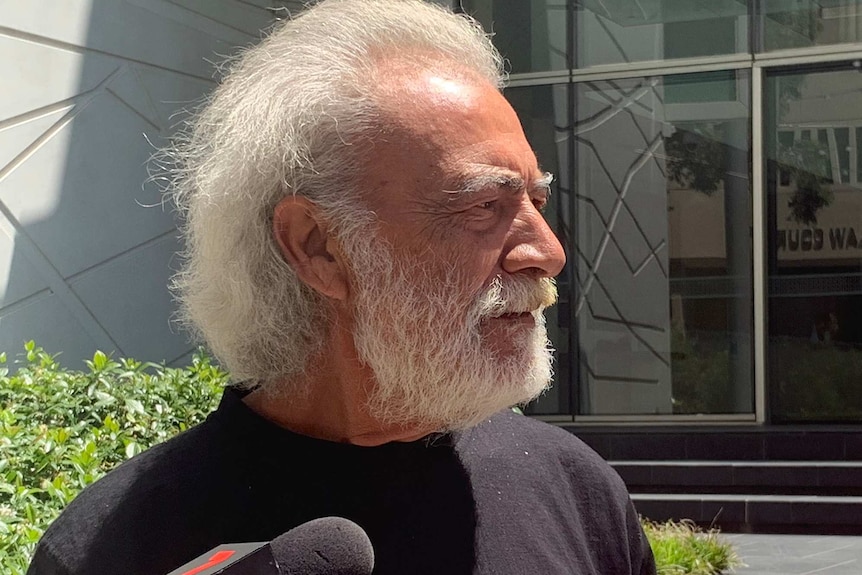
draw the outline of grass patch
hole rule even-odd
[[[730,543],[721,540],[717,529],[702,530],[693,523],[688,521],[659,523],[643,520],[642,523],[656,559],[658,575],[718,575],[742,563]]]

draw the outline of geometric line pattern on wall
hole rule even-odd
[[[4,166],[0,166],[0,182],[30,157],[41,147],[70,123],[75,117],[81,113],[92,100],[104,90],[106,85],[117,75],[121,68],[117,68],[104,79],[94,88],[69,99],[74,103],[72,109],[61,118],[35,140],[26,147],[23,151]],[[17,124],[30,120],[35,110],[17,116],[18,120],[12,119],[6,120],[10,123],[5,127],[13,127]],[[20,116],[26,116],[27,120],[20,120]],[[55,104],[44,108],[54,109]]]
[[[582,359],[581,364],[584,369],[593,381],[612,383],[630,383],[652,385],[656,385],[660,383],[658,379],[654,378],[649,378],[625,376],[608,376],[595,372],[586,359]]]
[[[639,233],[648,249],[649,253],[641,261],[636,263],[631,261],[615,236],[611,234],[611,240],[617,247],[627,267],[633,276],[636,276],[644,270],[648,264],[654,261],[666,278],[668,274],[659,256],[659,252],[665,250],[667,246],[667,239],[661,239],[653,246],[642,227],[639,223],[634,213],[628,205],[624,203],[624,208],[631,216]],[[576,197],[578,201],[590,205],[599,221],[602,223],[605,230],[609,232],[609,225],[607,221],[601,213],[594,199],[577,193]]]
[[[628,107],[636,103],[644,96],[648,93],[652,92],[654,87],[661,81],[657,78],[648,78],[645,85],[641,85],[624,94],[623,97],[617,100],[613,100],[609,94],[602,90],[595,84],[591,82],[584,83],[589,86],[604,98],[609,101],[610,105],[590,117],[585,118],[574,123],[574,136],[580,136],[599,128],[611,120],[617,115],[627,110]],[[608,82],[605,83],[612,85]]]
[[[112,347],[123,353],[114,339],[100,323],[91,310],[81,301],[68,284],[68,278],[64,278],[57,268],[33,239],[26,229],[1,199],[0,212],[14,230],[15,244],[47,281],[50,289],[79,322],[88,335],[99,345],[106,349]],[[120,66],[115,69],[94,88],[58,103],[27,112],[6,120],[4,127],[11,127],[54,110],[60,105],[74,104],[70,110],[5,166],[0,167],[0,183],[2,181],[65,127],[92,102],[94,98],[105,90],[107,86],[124,67]],[[3,309],[7,313],[11,310]]]
[[[626,172],[621,186],[617,191],[617,195],[609,217],[605,225],[603,236],[590,263],[588,275],[581,286],[579,297],[575,310],[575,314],[579,313],[594,282],[609,242],[614,231],[615,224],[624,205],[625,198],[628,193],[635,174],[650,160],[657,149],[663,145],[663,138],[659,133]],[[651,249],[652,253],[656,251]]]
[[[137,116],[143,120],[153,128],[161,133],[164,132],[163,128],[157,122],[149,116],[143,113],[114,91],[110,87],[106,88],[106,92]]]
[[[578,290],[572,309],[578,320],[578,341],[581,382],[579,393],[582,413],[670,413],[672,407],[670,385],[668,259],[666,170],[664,164],[663,107],[657,93],[661,88],[661,76],[577,83],[576,116],[572,131],[581,183],[575,196],[578,239],[571,244],[576,258],[573,271]]]
[[[70,287],[66,281],[51,261],[39,247],[26,230],[4,203],[0,200],[0,213],[15,230],[15,246],[22,254],[42,275],[47,282],[51,291],[59,298],[66,308],[78,321],[82,327],[93,340],[104,349],[118,348],[116,343],[107,331],[99,322],[91,310],[87,308]],[[4,308],[4,312],[10,311]]]
[[[616,313],[616,317],[612,317],[594,314],[588,297],[583,299],[593,318],[602,321],[618,324],[625,327],[629,333],[647,349],[649,353],[668,367],[670,363],[666,355],[655,349],[653,344],[636,331],[635,328],[647,329],[659,333],[664,333],[664,329],[660,327],[640,322],[627,318],[615,301],[611,293],[602,281],[599,274],[593,275],[595,285],[604,293],[611,308]],[[589,268],[591,267],[587,258],[578,249],[577,254],[582,262]]]
[[[216,84],[211,73],[213,60],[259,40],[260,32],[273,22],[272,8],[279,0],[226,0],[215,2],[192,0],[95,0],[64,5],[35,21],[28,7],[5,7],[0,39],[15,59],[6,61],[3,69],[13,74],[27,65],[35,74],[12,86],[0,105],[0,138],[5,131],[0,168],[0,226],[11,242],[4,242],[3,260],[10,268],[0,284],[10,295],[0,307],[6,345],[18,338],[29,339],[27,321],[45,322],[48,305],[72,342],[77,338],[87,344],[67,346],[77,352],[93,344],[106,351],[135,355],[133,349],[123,349],[121,341],[141,349],[156,349],[144,341],[177,340],[156,350],[167,361],[186,354],[190,345],[171,333],[168,321],[174,305],[163,289],[176,246],[172,216],[164,210],[135,211],[148,202],[140,199],[150,135],[164,140],[174,131],[172,115],[179,103],[196,102]],[[134,286],[151,301],[145,321],[135,321],[124,304],[117,286]],[[146,33],[123,33],[123,26],[139,26]],[[54,351],[64,351],[63,339],[53,338]],[[147,278],[140,267],[129,262],[146,262]],[[48,327],[34,330],[44,335]]]
[[[595,13],[595,20],[606,34],[606,39],[610,41],[612,45],[616,48],[620,55],[623,62],[630,64],[631,60],[617,38],[618,34],[611,31],[605,18]],[[643,15],[644,19],[646,19],[646,15],[640,3],[637,0],[633,3],[638,7]],[[609,20],[611,18],[611,14],[603,4],[599,2],[599,4],[606,13]]]

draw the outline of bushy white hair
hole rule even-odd
[[[288,194],[298,194],[315,202],[338,238],[346,238],[373,223],[372,214],[364,208],[357,179],[370,151],[361,141],[383,127],[376,124],[374,70],[390,56],[421,65],[430,59],[454,62],[501,88],[503,80],[502,59],[480,27],[469,18],[419,0],[324,0],[294,19],[278,24],[267,38],[226,65],[226,78],[197,112],[169,152],[173,198],[185,219],[183,230],[187,243],[184,270],[175,276],[173,287],[181,304],[180,319],[198,339],[203,339],[236,381],[255,387],[285,381],[305,368],[308,359],[319,350],[328,328],[327,306],[320,296],[301,282],[283,258],[273,238],[272,218],[275,205]]]

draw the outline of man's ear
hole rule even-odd
[[[273,234],[284,258],[293,268],[301,280],[310,287],[324,296],[337,300],[346,300],[349,291],[346,271],[340,256],[336,251],[336,242],[329,234],[328,229],[316,206],[305,197],[289,195],[276,205],[273,216]]]

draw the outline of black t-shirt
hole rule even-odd
[[[654,574],[653,558],[623,484],[610,467],[572,434],[506,410],[469,430],[410,442],[363,447],[317,440],[284,430],[253,413],[233,390],[227,390],[218,409],[204,423],[124,463],[82,492],[50,527],[39,544],[27,575],[81,575],[86,574],[163,575],[222,543],[269,540],[306,521],[325,516],[341,516],[355,521],[369,534],[376,556],[375,574],[563,574]]]

